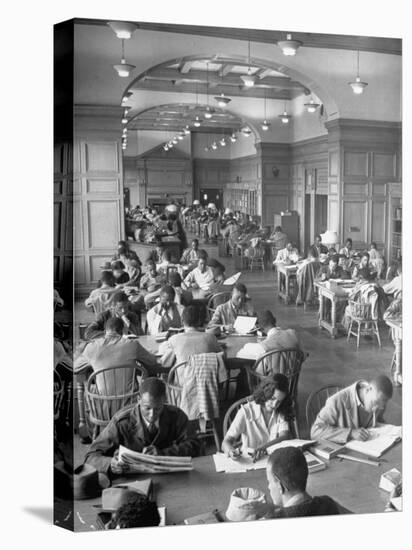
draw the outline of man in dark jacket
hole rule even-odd
[[[85,332],[85,338],[88,340],[92,340],[100,337],[104,335],[108,319],[115,317],[122,319],[124,326],[124,334],[133,334],[138,335],[142,334],[139,316],[131,311],[127,295],[123,291],[115,294],[111,302],[111,308],[99,314],[96,320],[88,326]]]
[[[166,387],[163,381],[158,378],[147,378],[141,382],[139,403],[131,410],[124,410],[115,415],[107,426],[91,445],[86,456],[85,461],[93,466],[99,471],[109,476],[127,474],[128,466],[118,462],[118,449],[121,444],[131,450],[151,455],[176,456],[196,456],[200,453],[201,445],[199,439],[188,437],[188,419],[185,413],[179,408],[166,404]]]
[[[305,456],[300,449],[293,447],[284,447],[276,450],[269,456],[267,467],[267,477],[270,494],[275,507],[271,517],[278,518],[340,514],[337,503],[328,496],[318,496],[312,497],[306,492],[306,488],[308,475],[308,468]]]

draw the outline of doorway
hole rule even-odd
[[[218,209],[223,208],[223,194],[221,189],[211,188],[206,188],[204,189],[200,189],[200,195],[199,199],[202,206],[206,207],[210,203],[214,203]]]
[[[327,219],[328,199],[328,195],[321,195],[315,194],[315,235],[327,232]]]

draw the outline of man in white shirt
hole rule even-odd
[[[211,290],[214,284],[214,276],[212,268],[207,265],[207,255],[201,251],[199,253],[198,266],[189,273],[184,280],[184,284],[186,288],[191,290],[194,299],[199,300],[205,299],[211,294]]]
[[[148,333],[151,335],[157,335],[160,333],[165,332],[172,328],[182,328],[182,323],[181,316],[184,310],[184,307],[175,303],[175,291],[173,287],[169,285],[166,285],[162,287],[160,294],[160,302],[148,311],[147,315]]]
[[[274,264],[280,263],[284,263],[289,264],[296,263],[299,259],[299,254],[297,248],[293,247],[293,243],[289,242],[284,249],[279,250],[275,259]]]

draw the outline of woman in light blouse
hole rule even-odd
[[[248,402],[241,406],[229,428],[222,444],[222,450],[228,456],[234,459],[238,459],[242,452],[246,453],[249,449],[253,449],[253,456],[256,460],[265,454],[267,447],[291,437],[290,424],[294,417],[292,401],[288,391],[289,384],[286,375],[277,373],[263,381],[253,393],[253,400]]]

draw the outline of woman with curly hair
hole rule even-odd
[[[253,400],[249,401],[240,407],[222,443],[222,450],[228,456],[234,459],[238,459],[242,452],[248,452],[248,449],[253,449],[253,459],[261,458],[268,447],[283,440],[291,438],[290,425],[294,418],[293,403],[288,391],[289,383],[285,375],[277,373],[271,377],[263,380],[253,393]]]

